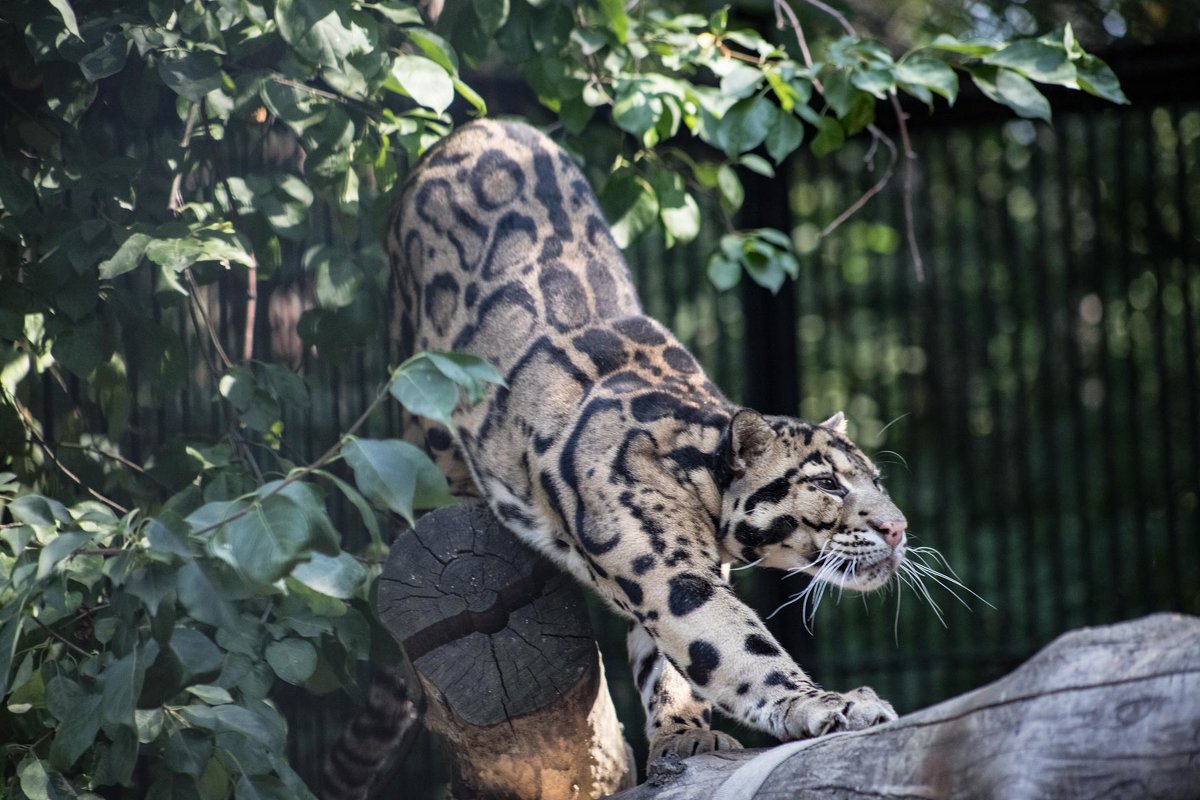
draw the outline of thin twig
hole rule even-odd
[[[84,657],[89,658],[96,655],[80,647],[67,639],[52,629],[35,616],[29,617],[47,633],[52,637]]]
[[[902,198],[905,220],[905,230],[916,279],[924,281],[923,261],[915,231],[913,200],[915,185],[914,163],[917,156],[912,149],[905,116],[896,93],[888,95],[896,117],[901,139],[901,149],[905,157],[904,182]],[[892,155],[885,175],[823,229],[821,236],[826,236],[859,210],[886,186],[893,174],[898,155],[895,143],[874,124],[868,128],[874,139],[867,156],[873,153],[875,147],[881,140],[889,149]],[[777,27],[783,29],[787,24],[792,28],[807,67],[811,69],[815,64],[799,19],[787,0],[774,0]],[[833,17],[840,25],[847,35],[857,36],[857,31],[841,13],[820,0],[802,0],[807,4]],[[813,76],[813,85],[817,92],[824,96],[823,85]]]
[[[169,194],[168,210],[177,215],[181,212],[184,204],[181,187],[183,174],[182,170],[186,158],[181,158],[173,178]],[[194,103],[190,106],[185,122],[184,132],[180,142],[180,147],[186,152],[189,147],[199,109],[199,103]]]
[[[195,531],[192,535],[199,536],[217,529],[246,515],[265,500],[279,493],[288,486],[304,478],[321,468],[335,457],[344,445],[348,437],[352,436],[367,420],[378,407],[389,395],[389,383],[385,383],[369,406],[341,436],[318,459],[297,472],[285,478],[280,484],[239,511],[220,521]]]
[[[857,36],[857,32],[847,19],[838,11],[830,6],[819,0],[803,0],[809,5],[822,11],[837,20],[845,32],[851,36]]]
[[[881,141],[890,151],[890,158],[884,173],[878,181],[864,192],[860,197],[848,206],[820,232],[820,237],[826,237],[857,212],[872,198],[880,192],[891,180],[898,157],[898,153],[895,143],[885,134],[872,124],[869,129],[873,137],[872,149]]]
[[[207,332],[215,352],[226,369],[232,368],[233,364],[225,351],[201,301],[199,295],[199,288],[189,267],[184,273],[191,295],[192,302],[204,323],[203,327]],[[195,325],[195,317],[192,321]]]
[[[248,363],[252,360],[254,343],[254,332],[258,299],[257,280],[257,258],[252,250],[248,266],[246,304],[242,348],[242,363]],[[214,147],[211,154],[211,161],[216,171],[218,179],[225,190],[229,203],[229,214],[235,230],[241,227],[241,218],[230,183],[225,161],[219,149]],[[208,125],[207,111],[203,108],[201,112],[204,123]]]
[[[914,166],[916,155],[911,146],[905,115],[901,106],[897,95],[893,92],[890,97],[897,121],[905,160],[904,179],[904,189],[902,197],[908,243],[916,277],[919,282],[924,280],[923,262],[915,232],[913,205],[913,197],[915,190],[915,175]]]
[[[214,349],[227,371],[234,366],[224,349],[199,297],[199,288],[189,268],[183,271],[191,295],[189,307],[193,324],[199,335],[201,326],[197,320],[197,311]],[[238,430],[236,420],[236,412],[228,399],[221,395],[226,414],[231,441],[239,451],[243,460],[251,469],[259,481],[263,481],[263,475],[246,442]],[[201,347],[214,377],[219,371],[210,354]]]
[[[805,64],[810,70],[813,66],[814,62],[799,20],[794,11],[786,0],[775,0],[776,21],[777,27],[782,30],[785,26],[784,15],[788,17],[787,21],[796,36]],[[814,78],[814,85],[817,86],[819,92],[824,92]]]
[[[96,499],[122,514],[129,514],[128,509],[89,486],[64,464],[59,459],[37,429],[37,422],[31,411],[6,387],[2,387],[5,394],[23,419],[27,429],[47,456],[62,473]]]

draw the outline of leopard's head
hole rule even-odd
[[[859,591],[869,591],[886,583],[903,563],[906,546],[906,518],[889,497],[880,480],[879,472],[863,452],[845,436],[845,418],[840,412],[817,426],[793,418],[766,416],[744,408],[734,415],[726,432],[724,453],[730,481],[723,498],[721,527],[722,547],[734,559],[794,571],[803,571],[823,581]]]

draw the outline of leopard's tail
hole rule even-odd
[[[328,755],[323,769],[320,793],[321,800],[368,800],[376,782],[388,772],[386,768],[420,719],[420,708],[412,698],[399,666],[380,667],[375,671],[368,690],[366,703],[350,721]]]

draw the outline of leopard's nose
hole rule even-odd
[[[887,545],[894,549],[904,542],[907,525],[906,519],[902,518],[874,519],[868,520],[868,524],[881,535]]]

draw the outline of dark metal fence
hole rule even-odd
[[[771,408],[818,420],[844,408],[857,441],[883,464],[891,491],[909,516],[914,543],[937,547],[980,600],[958,588],[965,605],[930,582],[946,624],[909,588],[865,600],[825,601],[809,641],[797,612],[780,614],[779,635],[805,653],[818,679],[835,688],[868,683],[908,711],[995,678],[1064,630],[1168,609],[1200,614],[1200,548],[1196,509],[1200,487],[1200,259],[1200,107],[1192,103],[1061,114],[1053,127],[1017,121],[915,129],[917,234],[926,260],[926,280],[917,281],[905,248],[899,179],[860,214],[822,241],[818,231],[877,177],[866,170],[865,144],[850,146],[832,159],[794,164],[787,200],[803,270],[789,297],[766,302],[744,294],[768,320],[747,318],[737,295],[719,295],[696,281],[697,265],[645,248],[635,260],[648,310],[674,326],[733,397],[747,396],[756,380],[741,365],[780,365],[755,350],[794,350],[795,408]],[[763,576],[759,598],[776,604],[800,589]],[[793,342],[782,341],[772,313],[784,313]]]

